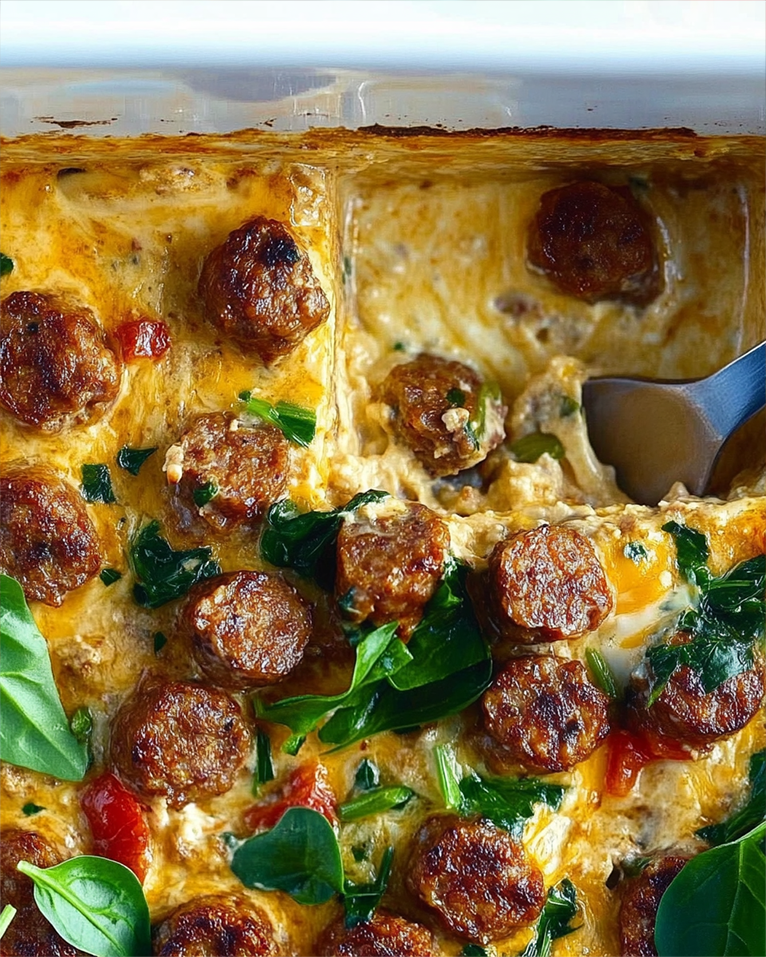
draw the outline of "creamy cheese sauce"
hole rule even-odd
[[[177,635],[177,602],[151,612],[134,604],[126,555],[129,539],[147,517],[158,518],[176,548],[198,543],[175,526],[162,467],[168,450],[197,413],[238,408],[237,393],[246,389],[271,401],[286,399],[318,410],[318,435],[308,450],[293,448],[289,493],[302,510],[343,503],[360,490],[379,487],[437,510],[448,522],[454,554],[478,568],[507,532],[566,521],[594,542],[615,598],[615,610],[595,634],[550,646],[554,654],[582,658],[586,648],[599,649],[623,682],[689,598],[664,523],[673,518],[708,533],[715,572],[766,550],[766,502],[757,473],[741,481],[732,499],[696,500],[677,488],[657,510],[630,504],[590,448],[582,415],[561,413],[561,396],[579,406],[581,381],[592,371],[681,377],[707,374],[763,337],[763,143],[749,138],[705,140],[656,133],[642,139],[594,137],[592,142],[556,136],[396,137],[313,133],[294,139],[271,136],[99,143],[77,138],[26,138],[4,146],[0,237],[15,270],[2,280],[2,297],[18,289],[70,295],[93,310],[109,336],[124,320],[146,315],[168,323],[173,347],[159,362],[140,359],[126,365],[118,398],[100,418],[57,434],[40,434],[0,412],[0,462],[47,462],[79,487],[82,463],[110,462],[117,504],[88,506],[102,541],[103,563],[124,573],[109,589],[97,578],[70,594],[60,609],[34,603],[32,611],[48,645],[65,710],[87,705],[94,717],[93,753],[97,769],[105,763],[110,719],[145,670],[183,678],[196,674],[187,648]],[[539,808],[524,839],[550,885],[568,876],[578,888],[582,928],[552,946],[555,955],[616,955],[618,898],[605,886],[614,866],[630,856],[701,849],[693,831],[734,808],[746,782],[748,756],[765,743],[761,720],[692,761],[652,763],[625,799],[604,794],[605,747],[569,773],[550,777],[569,786],[559,812]],[[542,192],[587,175],[635,190],[656,216],[664,289],[646,309],[610,301],[589,305],[561,293],[525,264],[525,235]],[[256,214],[286,222],[304,245],[332,307],[330,320],[269,371],[214,335],[204,322],[195,288],[203,257],[231,231]],[[505,447],[492,454],[478,482],[434,481],[406,448],[393,440],[372,390],[392,368],[423,350],[464,361],[499,383],[507,403],[509,440],[539,429],[559,437],[567,457],[518,463]],[[423,817],[443,806],[432,759],[435,743],[452,743],[464,768],[482,765],[469,732],[475,717],[472,710],[408,736],[385,733],[328,756],[312,735],[295,758],[279,752],[288,729],[270,727],[278,782],[314,755],[321,757],[340,801],[349,793],[361,757],[376,761],[384,781],[411,786],[418,796],[403,809],[344,826],[341,839],[348,876],[369,880],[369,865],[355,860],[350,848],[364,842],[397,847],[387,906],[434,926],[442,953],[459,954],[463,943],[445,935],[403,889],[408,843]],[[155,922],[195,895],[228,891],[248,893],[274,918],[281,953],[306,955],[339,906],[301,907],[285,895],[245,890],[231,872],[221,833],[245,834],[243,814],[253,803],[250,767],[227,794],[174,811],[161,799],[148,804],[154,859],[144,886]],[[71,854],[88,853],[90,837],[75,786],[4,764],[0,822],[38,830]],[[316,647],[277,695],[308,687],[341,690],[349,675]],[[254,534],[241,532],[209,540],[224,571],[262,567]],[[136,479],[112,465],[121,446],[159,447]],[[499,954],[523,949],[529,928],[498,944]],[[647,552],[641,563],[626,557],[625,545],[638,540]],[[30,800],[46,809],[28,819],[20,808]],[[152,636],[160,630],[170,641],[156,656]]]

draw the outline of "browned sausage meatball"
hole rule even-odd
[[[657,957],[657,952],[654,942],[655,922],[661,898],[672,881],[687,862],[685,858],[670,856],[649,863],[639,876],[625,882],[622,902],[619,917],[621,957]]]
[[[408,638],[422,616],[424,607],[433,595],[441,577],[450,542],[449,530],[443,521],[424,505],[386,500],[360,509],[343,523],[337,539],[337,573],[335,591],[345,616],[358,623],[370,619],[376,626],[395,620],[399,621],[399,636]]]
[[[284,224],[262,217],[256,217],[230,233],[226,240],[206,257],[199,281],[199,292],[204,304],[206,318],[226,336],[232,339],[247,353],[256,353],[267,363],[289,353],[315,328],[325,321],[329,314],[329,303],[314,273],[308,256]]]
[[[483,945],[508,936],[519,926],[531,923],[538,917],[545,900],[544,882],[539,868],[527,856],[522,844],[488,820],[467,821],[451,816],[436,816],[427,820],[415,836],[415,846],[407,881],[412,893],[438,912],[449,930],[461,937]]]
[[[68,483],[47,469],[13,467],[0,478],[0,571],[17,579],[21,584],[27,598],[55,606],[61,604],[67,592],[80,586],[97,574],[101,565],[99,539],[81,497]]]
[[[193,900],[179,907],[154,930],[153,937],[153,952],[158,957],[265,957],[276,953],[273,928],[270,920],[263,911],[247,898],[233,895],[210,895]]]
[[[562,291],[587,301],[620,298],[645,305],[655,297],[659,288],[657,260],[649,218],[627,189],[614,189],[597,182],[586,181],[571,184],[549,191],[541,197],[540,206],[529,233],[528,244],[528,260],[532,266],[544,272]]]
[[[0,831],[0,910],[8,904],[16,908],[17,913],[0,941],[0,956],[5,957],[74,957],[81,952],[62,939],[40,912],[34,900],[34,887],[32,881],[16,869],[18,863],[23,860],[43,869],[60,863],[61,858],[51,845],[39,833],[15,828],[7,828]]]
[[[612,609],[613,601],[609,586],[596,552],[587,538],[568,526],[542,525],[532,530],[519,533],[496,545],[489,558],[488,585],[493,621],[502,635],[522,644],[573,638],[598,628]]]
[[[764,696],[764,668],[761,660],[754,667],[727,680],[710,692],[705,692],[698,671],[686,665],[676,668],[662,692],[651,706],[647,707],[649,694],[648,663],[632,676],[627,695],[627,721],[632,730],[646,730],[660,734],[692,749],[707,747],[715,741],[740,730],[757,714]],[[675,635],[675,642],[686,643],[690,638],[685,632]]]
[[[383,909],[378,909],[370,920],[357,925],[351,929],[346,928],[342,918],[325,929],[316,947],[316,952],[323,957],[433,957],[435,950],[433,936],[427,928],[417,923],[408,921]]]
[[[183,613],[183,624],[191,637],[194,656],[207,676],[224,687],[241,690],[275,683],[283,679],[301,660],[312,629],[311,607],[281,575],[250,571],[241,571],[219,576],[199,583],[191,592]]]
[[[224,412],[199,417],[180,440],[167,451],[165,465],[168,481],[173,487],[172,502],[185,528],[193,524],[198,517],[215,529],[223,531],[257,519],[273,501],[280,497],[285,488],[288,468],[288,442],[280,430],[272,426],[248,427]]]
[[[172,807],[177,809],[190,802],[220,794],[231,788],[249,752],[250,734],[238,703],[225,692],[207,688],[192,681],[168,681],[152,678],[141,682],[133,694],[121,706],[112,725],[111,760],[121,777],[144,797],[164,796]]]
[[[584,665],[578,660],[568,660],[548,655],[536,655],[512,659],[496,677],[481,699],[486,728],[510,759],[534,770],[553,772],[568,770],[591,755],[606,737],[610,729],[608,712],[609,698],[591,683]]]
[[[496,390],[489,389],[472,369],[460,362],[447,360],[438,356],[422,353],[411,361],[394,367],[377,390],[377,398],[391,408],[391,426],[396,436],[410,448],[429,473],[436,476],[450,475],[479,464],[505,438],[504,419],[507,410]]]
[[[84,307],[63,302],[52,296],[30,292],[15,292],[0,303],[0,403],[22,422],[46,430],[56,430],[70,420],[84,421],[101,405],[113,399],[118,391],[121,364],[116,355],[107,347],[90,311]]]

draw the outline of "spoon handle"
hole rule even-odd
[[[762,408],[766,405],[766,340],[730,363],[718,372],[696,384],[699,391],[697,397],[704,405],[711,425],[722,439],[727,437]]]

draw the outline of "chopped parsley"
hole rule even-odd
[[[117,466],[135,476],[139,474],[140,469],[147,459],[157,451],[157,447],[145,448],[141,449],[124,446],[119,451],[116,457]]]
[[[116,499],[112,488],[110,472],[108,466],[103,464],[84,464],[81,468],[82,483],[81,490],[83,497],[87,502],[109,504],[114,503]]]

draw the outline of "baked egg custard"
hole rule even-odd
[[[675,484],[655,508],[632,503],[591,449],[581,402],[582,381],[597,374],[704,377],[764,339],[764,141],[756,137],[698,137],[689,132],[511,131],[458,133],[374,130],[116,140],[40,135],[5,142],[1,169],[0,416],[1,955],[256,955],[757,955],[764,942],[764,593],[766,534],[763,421],[749,424],[707,498]]]

